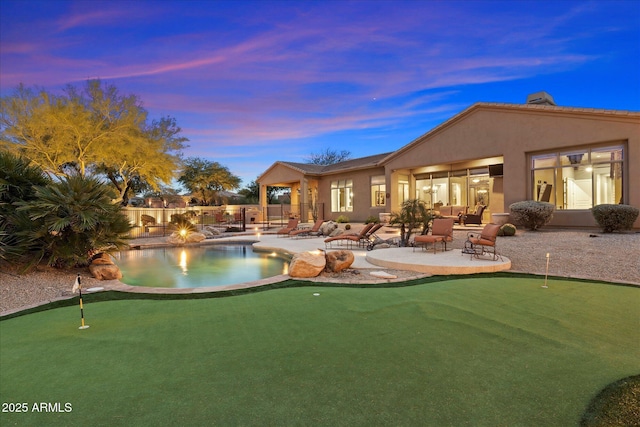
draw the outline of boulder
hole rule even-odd
[[[318,276],[324,269],[326,264],[326,260],[324,254],[317,254],[309,252],[302,252],[293,256],[289,266],[289,273],[290,277],[294,277],[305,278]]]
[[[172,234],[167,237],[167,242],[170,244],[175,245],[179,245],[185,243],[185,241],[181,235],[177,232],[173,232]]]
[[[206,237],[203,233],[197,232],[192,232],[187,234],[186,238],[186,242],[189,243],[195,243],[200,242],[206,239]]]
[[[211,226],[206,226],[205,229],[207,232],[214,236],[217,236],[221,234],[220,230],[215,227]]]
[[[334,237],[343,234],[344,231],[340,228],[335,228],[329,235],[329,237]]]
[[[346,250],[336,250],[336,251],[325,252],[326,265],[325,270],[329,272],[333,272],[337,273],[348,268],[353,264],[354,260],[354,256],[352,251]]]
[[[335,230],[339,227],[338,226],[335,222],[331,221],[329,221],[322,224],[319,230],[323,236],[330,236],[334,230]]]
[[[91,264],[94,265],[110,265],[114,264],[114,263],[109,254],[103,253],[99,253],[92,257]]]
[[[89,269],[93,277],[99,280],[114,280],[122,278],[122,274],[118,266],[114,264],[90,264]]]

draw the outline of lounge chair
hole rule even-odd
[[[353,242],[356,242],[359,246],[361,239],[367,238],[368,242],[367,233],[374,227],[375,223],[368,223],[359,233],[355,233],[341,234],[336,236],[330,237],[324,240],[325,248],[332,245],[333,242],[344,241],[348,247],[352,246]]]
[[[375,233],[385,225],[380,223],[375,223],[375,225],[368,230],[363,237],[359,240],[358,245],[363,247],[367,247],[367,249],[369,250],[374,249],[372,245],[371,249],[368,248],[375,241],[380,239]]]
[[[490,224],[485,225],[480,234],[473,232],[468,233],[463,252],[471,254],[471,257],[478,257],[487,253],[492,255],[493,260],[502,259],[502,258],[496,249],[496,243],[498,231],[500,230],[500,225],[490,223]]]
[[[441,243],[444,247],[445,252],[447,249],[447,242],[451,242],[453,239],[454,218],[443,218],[441,219],[434,219],[433,221],[431,233],[430,235],[417,235],[414,240],[414,244],[413,251],[418,246],[422,246],[424,250],[428,244],[433,244],[434,255],[436,252],[436,243]]]
[[[303,237],[307,237],[318,236],[321,234],[320,229],[325,220],[319,219],[315,223],[311,228],[306,228],[296,229],[292,230],[289,234],[290,237],[297,237],[295,238]]]
[[[482,205],[478,205],[475,210],[476,211],[472,214],[467,214],[462,216],[462,220],[463,224],[467,225],[468,224],[476,224],[481,225],[482,223],[482,219],[483,211],[485,210],[486,206]]]
[[[290,219],[287,226],[277,231],[276,233],[278,237],[288,237],[290,232],[296,229],[298,225],[298,220],[296,219]]]

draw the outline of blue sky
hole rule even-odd
[[[151,117],[175,116],[190,144],[184,155],[210,159],[225,165],[247,184],[277,160],[303,162],[313,152],[326,148],[351,151],[353,158],[396,150],[477,101],[524,103],[528,94],[545,89],[559,105],[640,111],[640,1],[626,1],[280,1],[0,1],[0,94],[9,96],[19,83],[58,91],[67,84],[82,85],[87,78],[99,78],[141,98]]]

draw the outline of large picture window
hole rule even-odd
[[[373,207],[386,206],[386,192],[385,175],[381,175],[377,176],[371,176],[371,206]]]
[[[346,180],[332,181],[331,184],[331,208],[332,212],[353,212],[353,181],[349,179]]]
[[[578,210],[591,208],[595,205],[604,204],[617,204],[623,202],[622,190],[623,186],[623,146],[611,146],[609,147],[589,147],[567,151],[541,154],[532,156],[532,196],[534,200],[549,202],[555,205],[559,209]]]

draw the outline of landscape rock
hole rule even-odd
[[[290,277],[306,278],[318,276],[324,269],[326,265],[326,260],[324,254],[317,254],[309,252],[302,252],[293,256],[289,266],[289,273]]]
[[[195,243],[200,242],[206,239],[206,237],[203,233],[197,232],[192,232],[187,234],[186,239],[187,243]]]
[[[173,232],[172,234],[167,237],[167,241],[169,244],[176,245],[184,244],[185,242],[178,232]]]
[[[118,280],[122,278],[122,274],[118,266],[114,264],[90,264],[89,269],[93,277],[99,280]]]
[[[343,230],[339,228],[335,228],[329,235],[329,237],[332,237],[337,236],[343,234],[344,231]]]
[[[114,263],[110,255],[106,253],[99,253],[94,256],[91,261],[91,264],[96,265],[110,265],[114,264]]]
[[[336,223],[332,221],[329,221],[322,224],[319,230],[323,236],[330,236],[338,227],[337,223]]]
[[[207,232],[214,236],[217,236],[221,234],[220,230],[215,227],[211,226],[207,226],[203,229]]]
[[[336,250],[336,251],[325,252],[326,265],[325,270],[329,272],[333,272],[338,273],[350,267],[353,263],[355,259],[352,251],[346,250]]]

